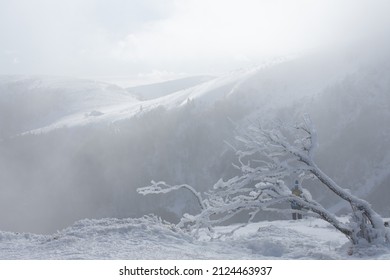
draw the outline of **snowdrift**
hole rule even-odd
[[[87,219],[79,221],[70,227],[51,235],[42,235],[23,233],[0,232],[0,259],[146,259],[281,259],[390,259],[390,248],[378,248],[362,249],[354,255],[348,255],[348,246],[343,244],[347,241],[344,236],[320,220],[312,219],[307,219],[299,221],[275,221],[250,224],[231,235],[216,240],[196,239],[183,232],[177,232],[172,225],[152,217],[145,217],[137,219],[108,219],[91,220]],[[217,233],[230,232],[235,226],[217,228]]]

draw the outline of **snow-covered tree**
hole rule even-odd
[[[319,168],[313,159],[318,145],[316,131],[309,117],[304,115],[303,123],[293,126],[287,126],[281,123],[275,124],[270,128],[265,128],[260,125],[252,125],[237,138],[243,145],[243,149],[236,151],[239,164],[235,166],[240,170],[241,174],[226,181],[220,179],[204,199],[191,187],[187,185],[171,186],[163,182],[152,182],[151,186],[138,189],[141,194],[163,193],[185,187],[194,193],[201,207],[200,213],[196,215],[185,214],[178,225],[182,227],[187,227],[192,230],[204,227],[211,227],[215,224],[228,220],[240,212],[244,211],[249,212],[249,223],[260,211],[297,212],[318,217],[328,222],[341,232],[354,244],[368,243],[373,244],[390,243],[390,233],[388,228],[384,226],[384,222],[380,215],[376,213],[368,202],[355,196],[345,189],[341,187]],[[350,207],[351,218],[347,223],[342,221],[313,198],[308,190],[303,188],[301,196],[294,195],[285,183],[296,177],[302,182],[307,179],[318,180],[324,188],[328,189],[341,199],[346,201]],[[302,210],[291,209],[285,207],[286,203],[299,205]]]

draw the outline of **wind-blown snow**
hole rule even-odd
[[[323,221],[311,218],[298,221],[283,221],[261,222],[248,225],[236,231],[233,235],[214,240],[205,237],[196,239],[183,232],[178,232],[169,224],[163,223],[157,219],[149,217],[144,217],[137,219],[118,219],[82,220],[77,222],[72,226],[52,235],[41,235],[25,233],[0,232],[0,259],[390,259],[390,248],[379,248],[363,249],[352,255],[348,255],[348,242],[343,235]],[[220,227],[216,229],[217,233],[229,232],[236,226]]]

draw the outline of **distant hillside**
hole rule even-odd
[[[99,108],[110,106],[117,104],[127,104],[138,100],[125,90],[115,85],[91,80],[59,77],[41,76],[15,76],[0,76],[0,120],[0,138],[25,132],[47,126],[67,116],[76,113],[84,114],[85,118],[90,117],[99,116]]]

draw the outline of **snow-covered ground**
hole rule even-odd
[[[96,220],[85,219],[77,222],[72,226],[52,235],[41,235],[26,233],[0,232],[0,259],[317,259],[390,259],[390,248],[382,248],[376,247],[361,249],[352,255],[347,254],[350,250],[349,242],[344,236],[322,220],[311,218],[295,221],[291,220],[267,221],[250,224],[236,231],[231,235],[226,235],[219,239],[210,240],[204,236],[194,238],[183,232],[175,230],[170,224],[165,224],[154,218],[147,217],[136,219],[132,218],[122,219],[108,218]],[[237,225],[216,228],[217,233],[230,233]]]

